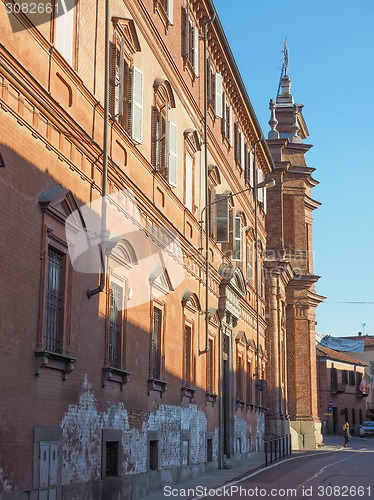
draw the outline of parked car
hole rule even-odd
[[[373,436],[374,434],[374,421],[366,421],[361,425],[360,426],[359,431],[360,437],[369,436]]]

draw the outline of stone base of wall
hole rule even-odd
[[[313,450],[321,447],[323,443],[323,439],[321,427],[321,422],[309,421],[290,421],[290,427],[292,450]]]

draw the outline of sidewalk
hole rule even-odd
[[[195,489],[199,486],[205,487],[208,489],[214,489],[250,472],[251,471],[260,468],[264,466],[265,460],[263,453],[256,453],[251,457],[237,464],[233,464],[230,468],[215,470],[175,485],[170,485],[171,488],[180,490],[183,489]],[[165,500],[168,498],[182,498],[187,499],[192,497],[191,495],[177,496],[165,496],[163,490],[143,497],[137,500]]]
[[[177,490],[186,490],[185,494],[175,496],[170,494],[165,496],[164,489],[152,494],[140,498],[137,500],[165,500],[168,498],[176,499],[181,498],[187,499],[192,498],[192,495],[187,495],[187,490],[192,489],[195,491],[198,486],[202,486],[208,489],[215,489],[252,472],[263,467],[265,462],[264,453],[258,453],[246,460],[237,464],[233,464],[231,468],[215,470],[197,477],[174,485],[170,485],[170,488]],[[306,451],[295,451],[292,455],[294,457],[314,453],[330,451],[336,451],[342,448],[342,436],[324,436],[324,445],[320,448],[316,450]],[[290,458],[291,455],[284,458]]]

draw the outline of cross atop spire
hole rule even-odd
[[[284,55],[284,57],[282,66],[282,70],[281,79],[283,76],[287,76],[289,63],[288,55],[287,40],[288,39],[285,39],[283,48],[281,51]]]

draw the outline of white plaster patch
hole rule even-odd
[[[15,489],[13,483],[9,480],[4,478],[4,473],[2,468],[0,466],[0,494],[3,493],[8,493]]]
[[[86,481],[101,478],[102,434],[102,428],[122,430],[122,467],[121,474],[136,474],[148,471],[148,431],[158,431],[160,436],[159,445],[159,469],[168,469],[180,466],[182,461],[182,431],[189,431],[189,464],[197,464],[206,462],[206,443],[207,421],[205,414],[195,405],[191,405],[187,408],[168,405],[160,405],[152,412],[148,414],[137,411],[129,411],[125,409],[122,403],[114,404],[108,402],[108,409],[104,412],[98,412],[96,401],[91,387],[86,377],[83,385],[83,389],[78,405],[70,405],[60,424],[63,431],[63,452],[62,485],[67,484],[73,481]],[[213,460],[218,460],[218,428],[214,430],[213,445]]]

